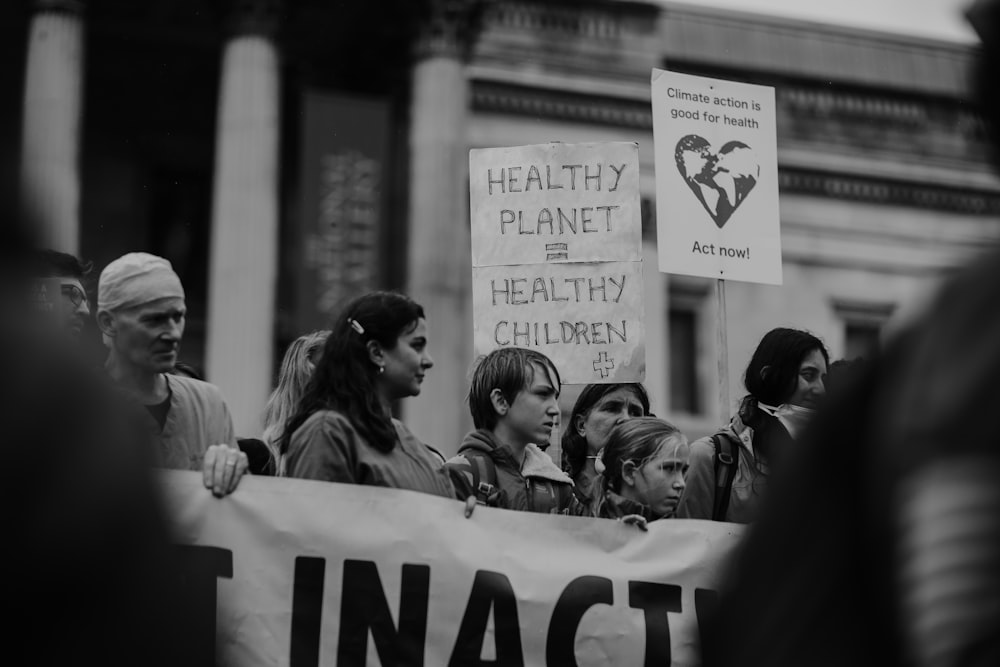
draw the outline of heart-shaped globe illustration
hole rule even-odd
[[[756,184],[760,171],[759,164],[751,148],[743,142],[733,140],[726,143],[717,151],[701,135],[685,135],[677,142],[675,153],[677,168],[687,184],[720,229],[725,225]]]

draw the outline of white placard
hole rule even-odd
[[[642,270],[642,262],[601,262],[597,263],[560,263],[478,267],[473,269],[474,334],[476,354],[485,354],[498,347],[513,346],[537,349],[554,361],[564,384],[605,383],[643,381],[645,372]]]
[[[687,75],[654,69],[652,73],[652,100],[656,177],[658,249],[659,269],[664,272],[768,284],[782,284],[775,103],[774,88]]]
[[[633,143],[570,144],[549,143],[525,146],[470,150],[470,205],[473,266],[524,264],[539,262],[638,261],[641,253],[641,222],[639,196],[638,146]]]

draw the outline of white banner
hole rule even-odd
[[[251,666],[384,665],[466,666],[486,663],[500,665],[696,665],[698,661],[698,614],[713,602],[720,563],[733,551],[743,527],[730,524],[685,520],[654,521],[647,533],[615,521],[523,513],[480,507],[466,520],[462,503],[407,491],[275,478],[245,478],[232,496],[217,500],[203,487],[200,473],[164,472],[163,477],[178,536],[191,563],[198,563],[198,575],[189,578],[207,589],[201,599],[216,602],[217,648],[230,665]]]
[[[659,267],[661,271],[713,278],[781,285],[782,281],[775,101],[774,88],[681,74],[654,69],[652,73],[652,107],[653,111]]]

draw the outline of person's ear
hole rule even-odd
[[[506,416],[509,409],[509,404],[500,389],[494,388],[489,394],[491,403],[496,414],[501,417]]]
[[[116,327],[114,318],[110,312],[106,311],[99,311],[96,316],[96,320],[99,328],[104,335],[113,338],[116,334]]]
[[[580,437],[585,438],[586,436],[586,430],[585,426],[586,420],[586,415],[580,414],[575,417],[572,426]]]
[[[772,366],[766,365],[761,369],[759,374],[761,381],[766,382],[768,377],[771,372]]]
[[[366,347],[370,361],[376,366],[380,368],[385,366],[384,355],[384,351],[380,343],[373,339],[366,342]]]
[[[637,467],[633,461],[625,461],[622,465],[622,481],[629,486],[635,486],[636,480]]]

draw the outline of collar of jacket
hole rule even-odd
[[[728,429],[734,438],[741,442],[748,451],[755,461],[755,454],[753,444],[754,429],[744,423],[738,414],[731,419]]]
[[[630,515],[641,515],[648,521],[654,521],[663,517],[655,515],[650,507],[646,505],[626,498],[610,490],[605,493],[605,502],[611,505],[615,508],[615,514],[619,517]]]
[[[525,448],[523,461],[520,465],[521,476],[545,479],[559,483],[573,485],[572,479],[555,464],[552,459],[535,445],[530,443]],[[484,429],[479,429],[466,435],[459,449],[458,453],[471,449],[481,451],[490,455],[496,463],[503,463],[514,469],[518,469],[518,464],[509,446],[501,443],[491,431]]]

